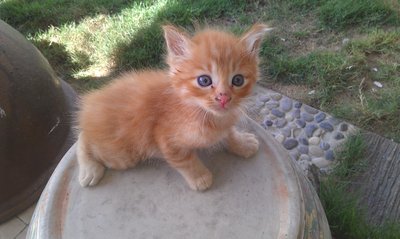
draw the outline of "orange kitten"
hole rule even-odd
[[[234,126],[239,117],[241,101],[251,93],[251,89],[258,77],[258,53],[263,35],[271,29],[261,24],[256,24],[240,38],[225,32],[208,29],[199,32],[192,37],[183,31],[169,25],[163,27],[168,52],[167,59],[169,70],[133,72],[124,74],[103,89],[95,91],[84,96],[78,118],[81,131],[78,141],[77,155],[79,164],[79,181],[82,186],[92,186],[98,183],[104,173],[106,167],[114,169],[124,169],[135,166],[138,162],[156,156],[163,158],[183,176],[193,190],[205,190],[212,185],[212,175],[195,154],[196,149],[209,147],[224,140],[229,150],[237,155],[248,158],[258,151],[258,141],[254,135],[237,131]]]

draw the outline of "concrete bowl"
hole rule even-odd
[[[78,169],[75,144],[66,154],[52,176],[37,205],[30,226],[27,238],[36,239],[65,238],[181,238],[288,238],[331,238],[328,224],[319,200],[313,188],[296,164],[289,158],[288,154],[276,140],[251,119],[247,118],[242,120],[241,127],[256,134],[260,141],[260,151],[252,158],[247,160],[241,159],[222,150],[213,152],[199,152],[200,157],[214,174],[214,183],[210,189],[204,192],[191,191],[179,174],[162,160],[151,160],[147,163],[126,171],[118,171],[108,170],[99,185],[89,188],[82,188],[78,182]]]

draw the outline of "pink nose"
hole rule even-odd
[[[225,108],[225,106],[231,99],[232,98],[225,93],[221,93],[214,99],[219,102],[222,108]]]

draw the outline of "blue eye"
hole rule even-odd
[[[206,87],[211,85],[212,84],[212,80],[210,76],[206,75],[202,75],[197,78],[197,83],[202,87]]]
[[[232,85],[238,86],[242,86],[244,83],[244,77],[242,75],[238,74],[239,75],[235,75],[232,79]]]

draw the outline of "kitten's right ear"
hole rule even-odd
[[[245,43],[248,52],[252,55],[257,55],[260,48],[261,43],[262,39],[265,34],[273,29],[263,24],[256,24],[252,26],[252,27],[249,31],[245,33],[241,40]]]
[[[171,25],[165,25],[164,27],[163,25],[164,35],[164,39],[165,37],[168,53],[168,57],[171,59],[177,59],[175,58],[181,59],[186,58],[191,55],[190,54],[190,45],[191,43],[190,38],[188,34],[182,31]]]

